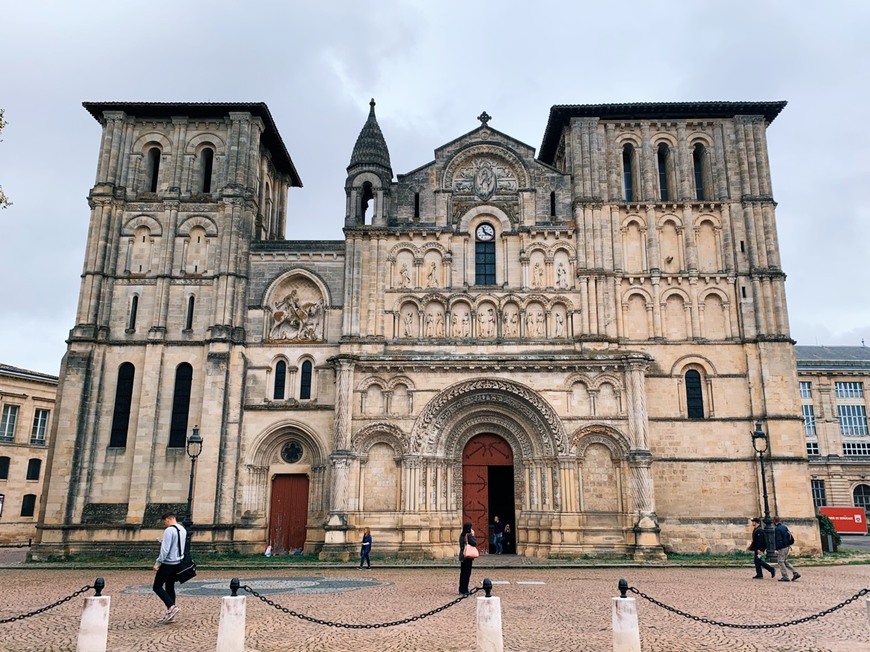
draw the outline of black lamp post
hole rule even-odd
[[[186,543],[185,541],[186,552],[190,551],[191,531],[193,524],[192,513],[193,491],[196,461],[202,450],[203,440],[200,435],[198,426],[194,426],[193,430],[187,440],[186,447],[186,451],[191,461],[191,465],[187,501],[187,508],[183,525],[187,532]]]
[[[755,424],[755,429],[752,433],[752,442],[754,450],[758,453],[761,473],[764,508],[764,529],[767,545],[767,555],[768,561],[774,560],[776,555],[775,548],[775,534],[770,513],[765,471],[764,456],[769,447],[769,440],[767,435],[762,429],[762,423],[758,420]]]

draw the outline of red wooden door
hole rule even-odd
[[[304,546],[306,531],[309,481],[307,475],[295,474],[277,475],[273,481],[271,502],[269,536],[269,543],[272,547],[273,554],[282,554]]]
[[[489,533],[488,529],[490,520],[489,509],[489,466],[513,466],[513,452],[505,440],[495,435],[483,434],[473,437],[466,445],[463,452],[463,523],[470,522],[475,532],[479,548],[483,553],[488,549]]]

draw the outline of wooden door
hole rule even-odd
[[[490,538],[489,525],[491,518],[489,512],[490,499],[489,482],[489,466],[513,466],[513,453],[508,443],[500,437],[488,433],[473,437],[466,445],[463,452],[463,523],[470,522],[475,532],[479,549],[483,552],[487,551]]]
[[[269,542],[275,555],[287,553],[304,546],[306,535],[309,481],[307,475],[297,474],[276,475],[273,481],[271,501],[269,535]]]

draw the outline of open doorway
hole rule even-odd
[[[502,536],[502,554],[516,554],[514,499],[514,487],[513,466],[488,466],[488,481],[489,522],[491,528],[495,527],[494,519],[498,515],[501,528],[508,528],[508,536]],[[496,548],[493,537],[495,531],[490,532],[488,549],[490,553],[496,553]]]
[[[493,540],[494,518],[497,514],[504,525],[510,524],[513,536],[511,552],[516,553],[514,482],[513,471],[513,452],[509,444],[501,437],[491,434],[483,434],[473,437],[466,445],[463,452],[463,522],[470,522],[475,532],[479,549],[483,552],[495,553],[496,549]]]

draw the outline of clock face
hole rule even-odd
[[[303,452],[302,446],[297,441],[291,441],[284,445],[281,451],[281,456],[284,461],[292,464],[297,462],[302,458]]]
[[[484,241],[488,241],[494,239],[494,228],[490,225],[485,223],[478,226],[476,230],[476,236],[478,240]]]

